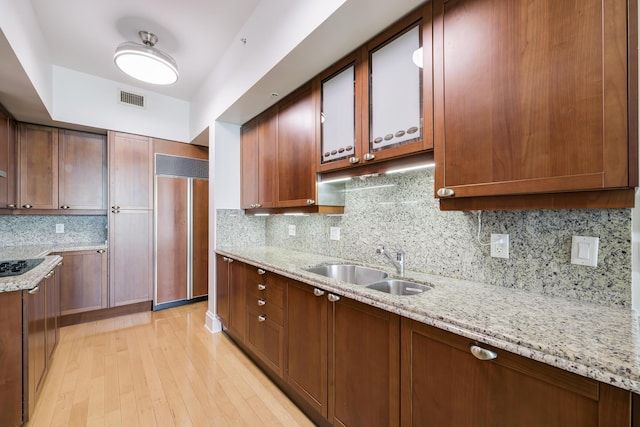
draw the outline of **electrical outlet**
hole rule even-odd
[[[502,258],[509,259],[509,234],[491,234],[491,257]]]
[[[64,224],[56,224],[56,228],[55,231],[57,234],[64,233],[65,231]]]
[[[333,240],[340,240],[340,227],[330,227],[330,239]]]
[[[290,224],[288,227],[288,232],[289,236],[296,236],[296,225]]]

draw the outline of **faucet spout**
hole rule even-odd
[[[383,245],[379,245],[376,249],[376,253],[384,255],[394,266],[401,277],[405,276],[404,275],[404,257],[405,253],[403,251],[399,250],[396,251],[395,257],[391,256],[388,252],[386,252]]]

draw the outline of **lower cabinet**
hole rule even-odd
[[[286,297],[287,284],[285,278],[254,267],[249,267],[245,269],[246,279],[246,303],[247,307],[246,344],[262,361],[281,377],[283,376],[284,368],[284,304]]]
[[[263,366],[280,386],[320,425],[349,426],[486,426],[525,427],[534,426],[557,427],[627,427],[631,425],[631,399],[640,400],[630,392],[498,349],[479,344],[471,340],[326,291],[237,261],[224,264],[231,267],[222,286],[227,286],[227,333]]]
[[[14,427],[21,425],[23,420],[23,408],[22,404],[23,386],[23,375],[22,371],[23,355],[22,349],[23,341],[23,291],[0,293],[0,331],[0,426]]]
[[[287,350],[286,381],[310,404],[335,426],[382,426],[399,425],[400,364],[399,346],[400,324],[399,316],[353,300],[328,293],[318,288],[294,281],[288,281],[287,325]]]
[[[23,316],[26,316],[26,323],[24,331],[26,347],[23,347],[23,362],[26,366],[22,365],[23,375],[23,421],[28,420],[33,411],[47,372],[49,368],[59,336],[60,295],[59,280],[59,265],[35,287],[28,291],[23,291]]]
[[[402,334],[403,363],[402,368],[402,426],[510,426],[580,427],[597,426],[630,426],[631,420],[630,393],[623,390],[540,363],[511,353],[475,343],[469,339],[407,319],[403,319]]]
[[[60,270],[61,315],[66,315],[102,309],[108,307],[107,290],[107,255],[104,249],[82,251],[66,252],[58,255],[63,256],[64,262]]]

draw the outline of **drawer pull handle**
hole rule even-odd
[[[257,289],[258,287],[258,290],[262,291],[266,289],[266,286],[263,284],[258,284]]]
[[[266,320],[266,316],[262,315],[259,315],[257,319],[258,319],[258,322],[264,322]]]
[[[363,159],[366,161],[370,161],[375,159],[375,155],[371,153],[366,153],[365,155],[364,153]]]
[[[258,274],[262,275],[266,274],[266,271],[262,269],[258,269],[257,272],[258,270]]]
[[[315,204],[315,200],[311,199],[307,199],[306,204],[309,205],[313,205]]]
[[[455,191],[453,189],[447,188],[440,188],[439,190],[438,188],[437,195],[440,197],[451,197],[455,195]]]
[[[314,288],[314,292],[313,290],[314,295],[318,297],[324,295],[325,293],[326,292],[317,288]]]
[[[258,306],[264,306],[266,303],[266,301],[261,299],[259,299],[257,303]]]
[[[359,163],[360,159],[356,157],[350,157],[349,159],[349,163],[351,164],[355,164]]]
[[[44,276],[45,279],[51,278],[54,274],[54,271],[53,270],[51,271]]]
[[[101,250],[97,250],[97,253],[101,254],[105,253],[105,250],[103,249],[99,249]]]
[[[7,207],[9,209],[15,209],[16,207],[16,205],[14,204],[8,204]]]
[[[28,204],[26,204],[22,206],[23,208],[27,209],[31,209],[32,207],[32,205]]]
[[[473,356],[480,360],[484,360],[483,361],[496,359],[498,355],[494,352],[472,344],[471,346],[470,344],[470,350]]]
[[[36,286],[36,287],[28,291],[29,294],[34,295],[32,294],[36,294],[38,293],[40,289],[39,286]]]
[[[230,261],[229,260],[229,258],[225,257],[223,257],[223,261],[226,262]]]
[[[330,302],[336,302],[340,300],[340,297],[336,295],[332,294],[328,294],[328,297],[327,297]]]
[[[67,205],[62,205],[60,208],[64,210],[70,209],[71,208]]]

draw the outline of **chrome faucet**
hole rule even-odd
[[[379,245],[376,249],[376,253],[384,255],[395,267],[400,276],[404,276],[404,257],[405,253],[403,251],[399,250],[396,251],[395,258],[390,255],[385,250],[383,245]]]

